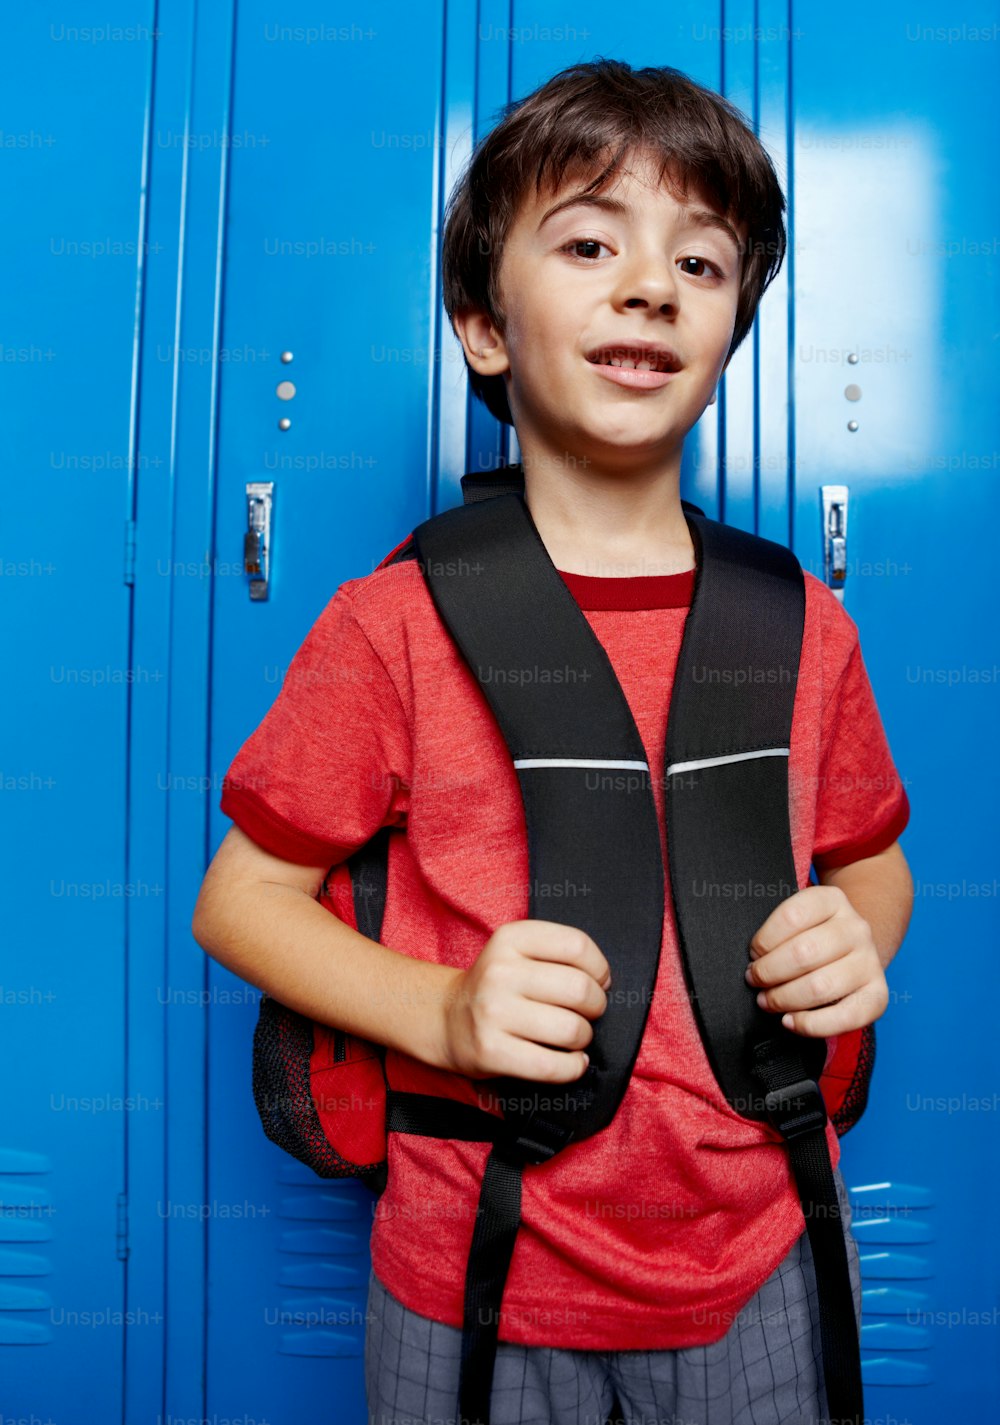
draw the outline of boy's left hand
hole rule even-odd
[[[750,941],[751,963],[747,972],[747,982],[762,992],[757,1001],[766,1010],[781,1014],[784,1027],[808,1037],[828,1037],[862,1027],[882,1016],[889,1002],[888,985],[869,923],[854,908],[843,890],[833,885],[810,885],[782,901],[762,924]]]

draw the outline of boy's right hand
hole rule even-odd
[[[592,938],[580,929],[547,920],[526,919],[499,926],[469,970],[458,971],[444,1010],[443,1043],[447,1069],[469,1077],[509,1076],[557,1084],[581,1078],[589,1062],[583,1048],[593,1040],[592,1021],[605,1013],[611,966]]]

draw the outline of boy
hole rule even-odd
[[[734,109],[678,72],[599,61],[565,70],[509,111],[478,147],[452,199],[444,243],[445,303],[477,393],[519,436],[526,503],[546,550],[608,654],[643,739],[663,837],[664,732],[674,671],[694,582],[695,550],[678,497],[683,439],[704,411],[784,254],[783,198],[768,157]],[[444,628],[414,560],[342,583],[297,652],[277,701],[231,765],[220,806],[235,821],[207,873],[192,926],[198,942],[233,970],[307,1016],[387,1046],[386,1075],[393,1088],[476,1101],[474,1080],[499,1074],[568,1085],[582,1076],[594,1025],[614,991],[600,946],[559,922],[525,919],[526,844],[518,779],[480,688]],[[626,1419],[769,1425],[819,1419],[825,1407],[814,1268],[787,1156],[774,1129],[735,1114],[714,1081],[686,994],[672,915],[666,908],[658,978],[631,1083],[610,1125],[524,1174],[520,1230],[505,1288],[491,1401],[492,1425],[531,1420],[602,1425],[616,1397]],[[853,622],[821,581],[806,573],[806,617],[788,767],[798,892],[780,904],[753,936],[748,976],[767,1008],[803,1036],[834,1037],[877,1020],[889,1001],[884,971],[906,933],[913,889],[898,839],[909,814],[867,678]],[[372,1422],[455,1420],[466,1265],[488,1144],[390,1133],[389,1178],[374,1219],[365,1372]],[[393,839],[383,941],[378,945],[330,916],[315,898],[325,875],[385,825],[407,830]],[[846,1190],[836,1171],[857,1314],[861,1282]],[[840,1143],[828,1125],[834,1168]]]

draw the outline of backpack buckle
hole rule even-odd
[[[569,1128],[551,1124],[544,1120],[537,1120],[528,1126],[530,1131],[519,1131],[516,1123],[509,1123],[508,1131],[499,1135],[503,1153],[523,1166],[539,1165],[551,1159],[566,1143],[569,1137]]]
[[[515,1144],[517,1152],[523,1156],[526,1162],[532,1165],[538,1165],[549,1160],[556,1153],[556,1148],[552,1145],[540,1143],[522,1134],[517,1137]]]
[[[769,1092],[765,1095],[764,1105],[773,1125],[788,1142],[825,1126],[827,1119],[826,1105],[817,1083],[811,1079],[803,1079]]]

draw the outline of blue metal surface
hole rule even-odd
[[[242,1417],[286,1425],[316,1415],[365,1420],[361,1359],[372,1196],[357,1184],[321,1182],[264,1139],[250,1095],[249,1052],[258,994],[203,955],[188,931],[197,884],[228,824],[217,811],[222,772],[273,700],[290,657],[339,583],[365,573],[425,515],[459,501],[459,475],[517,456],[516,440],[467,397],[460,351],[440,303],[437,260],[443,205],[473,143],[507,103],[571,62],[600,55],[675,65],[724,93],[757,125],[789,197],[789,253],[748,338],[685,450],[683,493],[711,513],[786,543],[821,577],[819,485],[842,482],[851,490],[846,599],[914,815],[903,841],[918,887],[912,927],[890,975],[869,1109],[842,1145],[864,1280],[863,1348],[867,1415],[917,1425],[997,1416],[998,1245],[988,1215],[999,1162],[993,1065],[978,1014],[997,998],[997,900],[989,834],[999,788],[989,757],[955,787],[949,748],[989,747],[997,709],[989,559],[976,559],[967,535],[990,527],[995,435],[998,192],[981,170],[998,145],[992,6],[976,2],[955,22],[943,6],[822,9],[776,3],[577,5],[565,16],[539,3],[386,3],[346,19],[313,1],[286,18],[258,0],[207,5],[181,0],[165,15],[149,5],[10,17],[0,58],[0,131],[29,139],[4,145],[9,269],[25,273],[0,294],[10,468],[2,582],[5,654],[18,679],[4,712],[9,942],[3,964],[4,1064],[19,1076],[0,1138],[0,1370],[5,1414],[91,1421]],[[241,565],[245,483],[275,482],[273,576],[269,600],[251,605]],[[108,238],[124,250],[71,247]]]
[[[992,1004],[998,993],[996,859],[987,829],[999,790],[993,758],[957,785],[948,749],[989,747],[997,716],[995,631],[982,615],[993,597],[991,564],[968,547],[967,531],[991,527],[995,489],[998,278],[994,247],[1000,216],[996,185],[980,182],[980,165],[996,148],[995,45],[974,38],[996,24],[996,6],[967,6],[949,38],[943,7],[848,7],[822,15],[802,5],[794,65],[796,304],[794,329],[795,545],[805,565],[821,575],[817,487],[830,481],[849,485],[851,517],[845,605],[860,628],[864,657],[914,814],[903,840],[917,886],[911,931],[888,975],[892,1002],[880,1022],[870,1110],[844,1143],[844,1175],[858,1200],[869,1184],[886,1182],[887,1215],[923,1231],[909,1246],[880,1226],[879,1247],[863,1250],[865,1406],[874,1418],[893,1415],[915,1422],[994,1418],[1000,1404],[994,1341],[1000,1301],[1000,1251],[988,1218],[1000,1152],[994,1126],[996,1073],[989,1036],[977,1031],[977,1007]],[[898,1283],[927,1298],[903,1313],[884,1310],[878,1292]],[[926,1190],[925,1201],[904,1199],[903,1183]],[[858,1226],[858,1242],[872,1241],[874,1222]],[[850,383],[861,386],[861,400],[844,399]]]
[[[275,698],[288,662],[319,612],[343,580],[363,576],[429,512],[435,438],[434,274],[442,120],[442,9],[394,3],[343,21],[318,2],[296,8],[293,27],[261,0],[238,7],[230,132],[249,140],[231,153],[227,182],[221,344],[233,358],[220,367],[214,552],[237,573],[215,579],[212,606],[211,766],[219,776]],[[247,1205],[245,1214],[209,1217],[205,1411],[211,1417],[249,1416],[293,1425],[326,1406],[345,1422],[365,1419],[362,1361],[373,1195],[357,1182],[324,1183],[264,1139],[249,1090],[249,1050],[258,997],[213,961],[208,974],[209,1201]],[[241,573],[245,483],[260,479],[274,481],[273,575],[268,602],[251,604]],[[215,842],[227,829],[214,791],[211,808]],[[288,380],[297,390],[288,402],[276,398],[277,383]]]
[[[9,9],[0,48],[4,277],[0,287],[5,465],[0,592],[5,685],[2,757],[4,938],[0,964],[3,1097],[0,1132],[0,1405],[6,1418],[68,1420],[77,1417],[81,1380],[95,1381],[103,1420],[121,1416],[125,1322],[124,1203],[127,1135],[143,1121],[162,1123],[164,1100],[135,1096],[126,1072],[127,907],[138,903],[163,916],[164,882],[137,871],[128,833],[130,705],[136,689],[162,687],[166,670],[135,647],[125,551],[135,492],[137,366],[135,352],[145,259],[141,249],[143,138],[152,55],[150,6],[108,3],[87,17],[71,6]],[[115,44],[88,26],[132,25],[132,38]],[[154,1304],[147,1303],[146,1332],[163,1329]]]

